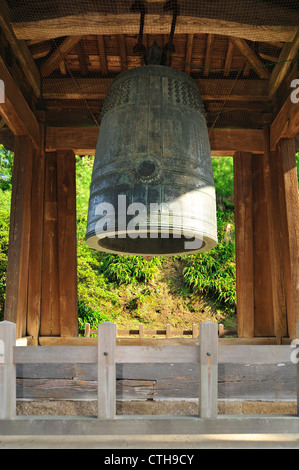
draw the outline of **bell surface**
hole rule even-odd
[[[208,251],[217,245],[216,201],[209,139],[202,100],[196,83],[189,75],[169,67],[158,65],[147,65],[123,72],[113,82],[103,105],[91,184],[86,239],[88,246],[98,250],[115,253],[148,256],[164,256]]]

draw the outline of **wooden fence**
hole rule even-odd
[[[291,359],[292,351],[289,346],[277,345],[253,345],[249,346],[235,345],[218,345],[218,324],[211,322],[204,322],[199,325],[199,345],[177,346],[124,346],[116,344],[116,325],[109,322],[99,324],[97,346],[16,346],[16,325],[5,321],[0,323],[0,419],[10,419],[16,417],[16,364],[62,364],[71,363],[84,364],[93,363],[97,365],[98,385],[98,418],[112,420],[116,417],[116,364],[136,363],[188,363],[198,364],[200,381],[199,394],[199,415],[201,419],[217,418],[218,394],[218,362],[232,364],[273,364],[273,361],[297,362]],[[297,387],[297,403],[298,401],[298,385]],[[297,372],[298,379],[298,363]]]

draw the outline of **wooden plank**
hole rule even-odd
[[[116,377],[115,360],[116,338],[116,325],[108,322],[99,324],[98,335],[98,419],[114,419],[116,414]]]
[[[13,323],[5,321],[0,322],[0,419],[10,419],[15,418],[16,414],[16,367],[13,361],[13,349],[16,342],[16,325]]]
[[[5,319],[17,324],[17,337],[22,337],[26,335],[27,299],[30,232],[30,223],[31,215],[30,211],[31,193],[32,163],[33,150],[31,140],[25,136],[17,136],[15,142],[14,166],[13,173],[10,228],[8,258],[6,286]]]
[[[211,151],[222,154],[231,156],[237,151],[241,151],[245,148],[252,153],[256,153],[260,154],[264,148],[264,135],[262,130],[246,129],[209,129],[209,136]],[[99,127],[48,127],[46,131],[46,140],[45,145],[47,151],[60,150],[64,147],[66,149],[74,149],[75,154],[79,148],[88,150],[93,155],[95,152],[99,131]]]
[[[60,336],[77,336],[78,332],[77,309],[78,302],[77,297],[77,243],[76,220],[76,179],[75,156],[73,151],[57,151],[57,198],[58,232],[58,254],[59,276],[59,300],[60,322]]]
[[[98,35],[97,37],[98,49],[100,60],[100,70],[103,75],[106,75],[108,72],[106,56],[105,52],[105,48],[104,39],[103,35]]]
[[[237,38],[231,37],[231,40],[233,44],[244,56],[250,63],[254,69],[261,79],[265,79],[265,80],[269,79],[270,75],[270,74],[269,70],[265,67],[263,63],[259,58],[253,51],[251,48],[244,39]]]
[[[295,144],[294,139],[281,139],[278,145],[277,157],[281,159],[284,183],[286,219],[286,225],[288,233],[287,247],[289,252],[289,264],[288,268],[290,272],[290,282],[287,286],[289,293],[287,300],[288,310],[288,323],[289,335],[292,339],[296,337],[296,325],[299,321],[299,239],[298,235],[299,231],[299,205],[298,188],[297,171],[295,153]]]
[[[27,325],[27,334],[32,336],[32,341],[37,345],[40,327],[41,315],[42,276],[43,254],[43,240],[44,218],[44,194],[45,172],[45,154],[42,147],[38,150],[34,150],[33,155],[32,177],[31,190],[31,221],[30,244],[29,269],[28,278],[28,302]],[[41,128],[41,142],[44,142],[43,133],[43,128]]]
[[[74,364],[97,363],[97,346],[42,346],[44,347],[36,346],[30,346],[26,347],[14,347],[14,359],[15,363],[24,364],[69,364],[67,363]]]
[[[40,75],[39,71],[25,42],[18,39],[17,38],[11,24],[9,9],[6,0],[0,0],[0,25],[2,33],[4,33],[9,43],[11,49],[13,53],[17,59],[23,70],[29,82],[36,97],[40,97],[41,91],[41,82]],[[2,75],[0,74],[0,75],[2,79]]]
[[[199,366],[200,372],[200,392],[199,396],[200,406],[200,417],[204,419],[217,418],[218,400],[218,324],[208,321],[200,324],[199,339],[200,337],[200,362]]]
[[[27,103],[14,79],[10,73],[1,57],[0,58],[0,76],[5,84],[5,102],[0,104],[0,114],[14,134],[19,136],[24,135],[29,135],[35,146],[39,147],[40,131],[38,121]]]
[[[71,36],[66,38],[57,48],[49,58],[42,64],[41,69],[41,73],[42,77],[46,77],[50,75],[56,68],[58,68],[60,63],[66,56],[81,40],[83,36],[81,35]],[[65,36],[66,34],[61,35]]]
[[[273,304],[272,299],[272,289],[271,266],[269,238],[268,215],[268,202],[266,198],[264,175],[264,157],[256,154],[252,159],[252,180],[253,188],[252,192],[253,206],[253,244],[254,296],[254,323],[255,336],[274,336]]]
[[[253,258],[253,223],[252,200],[252,154],[247,152],[240,152],[235,154],[234,159],[234,189],[235,211],[235,222],[236,262],[236,279],[237,301],[238,336],[241,337],[254,337],[254,281]]]
[[[269,97],[272,98],[285,78],[292,64],[292,60],[296,59],[298,57],[299,41],[299,30],[298,28],[296,35],[291,43],[286,43],[283,47],[277,61],[277,65],[274,67],[269,80]]]
[[[196,346],[117,346],[116,353],[116,362],[119,363],[188,363],[197,363],[199,360],[199,348]]]
[[[202,99],[208,101],[217,101],[221,100],[232,101],[241,101],[243,102],[254,101],[269,102],[268,91],[268,83],[260,80],[250,80],[214,79],[210,78],[208,79],[195,79],[196,83],[198,84]],[[65,78],[59,78],[47,79],[43,80],[42,88],[43,98],[46,100],[80,100],[85,99],[104,100],[112,83],[112,79],[108,78],[77,78],[76,81],[77,86],[75,88],[73,79]]]
[[[40,324],[40,336],[51,335],[60,336],[60,327],[59,320],[60,316],[59,295],[58,246],[58,226],[57,203],[57,162],[56,153],[52,152],[48,152],[45,156],[45,185],[44,208],[44,224],[43,247],[42,293],[41,321]]]
[[[284,268],[285,260],[283,247],[285,243],[284,230],[285,223],[281,214],[280,197],[281,186],[279,173],[281,173],[279,161],[276,157],[275,153],[270,151],[269,145],[269,129],[265,129],[264,173],[266,198],[268,210],[269,240],[270,253],[269,258],[270,271],[272,284],[273,320],[274,331],[278,341],[283,337],[287,335],[287,315]],[[282,250],[277,248],[282,246]]]

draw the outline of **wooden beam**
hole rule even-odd
[[[251,80],[211,79],[196,79],[201,95],[203,100],[210,101],[219,101],[223,100],[248,102],[249,101],[254,101],[269,102],[267,81],[257,80]],[[81,78],[76,79],[77,86],[74,86],[74,80],[67,78],[59,79],[44,79],[42,89],[44,100],[63,100],[101,99],[105,99],[106,96],[112,83],[112,79],[104,78],[99,79],[89,78]]]
[[[131,13],[112,14],[93,11],[54,18],[49,18],[16,22],[12,24],[15,34],[19,39],[44,40],[65,36],[84,35],[104,35],[127,34],[138,35],[140,24],[140,15]],[[246,24],[241,20],[239,22],[225,20],[219,14],[219,18],[186,15],[180,14],[176,24],[176,34],[209,34],[228,35],[239,38],[247,39],[253,41],[274,41],[291,42],[296,32],[297,26],[283,25],[278,25],[267,24],[267,18],[264,25]],[[144,28],[144,34],[169,34],[169,22],[166,14],[147,13]],[[48,6],[50,12],[56,8]]]
[[[124,34],[121,34],[117,36],[118,47],[120,56],[121,68],[122,73],[123,71],[127,70],[127,61],[126,42],[126,38]]]
[[[270,150],[275,150],[277,144],[281,138],[295,138],[299,131],[299,104],[292,101],[291,96],[289,96],[283,105],[270,127]]]
[[[264,136],[262,130],[246,129],[214,129],[209,131],[210,144],[212,152],[225,155],[233,155],[236,151],[240,151],[245,148],[252,153],[262,153],[264,146]],[[74,127],[70,128],[64,127],[48,127],[46,131],[46,139],[45,146],[47,151],[61,150],[66,149],[74,150],[76,154],[77,149],[83,149],[89,153],[94,153],[98,138],[99,128],[95,127]]]
[[[38,121],[23,96],[17,84],[10,73],[1,57],[0,58],[0,76],[5,85],[5,102],[0,104],[0,114],[3,118],[8,126],[16,136],[25,135],[30,136],[35,146],[39,147],[40,131]]]
[[[283,47],[280,54],[276,65],[273,70],[269,80],[269,97],[273,98],[277,90],[284,79],[289,69],[292,64],[292,60],[298,58],[299,40],[299,28],[297,32],[294,39],[291,43],[286,43]]]
[[[85,47],[84,42],[82,39],[77,45],[76,49],[78,56],[79,63],[80,69],[82,75],[87,75],[88,73],[88,61],[86,55]]]
[[[46,77],[50,75],[56,68],[58,68],[60,63],[73,48],[79,43],[83,36],[71,36],[66,38],[62,43],[44,63],[41,67],[41,73],[42,77]]]
[[[255,330],[254,315],[254,275],[253,252],[253,209],[252,204],[253,200],[252,187],[252,154],[247,152],[239,152],[234,155],[234,190],[235,212],[235,231],[236,253],[236,279],[237,301],[237,328],[239,337],[254,337]]]
[[[2,144],[6,149],[11,151],[14,152],[15,140],[14,134],[12,132],[9,128],[3,128],[1,129],[0,130],[0,144]]]
[[[41,89],[41,83],[40,74],[37,67],[25,42],[17,38],[11,24],[9,9],[5,0],[0,0],[0,26],[2,31],[5,35],[9,43],[13,53],[18,60],[29,82],[36,97],[40,97]],[[0,73],[1,79],[2,77]]]
[[[254,68],[256,73],[258,74],[261,79],[269,79],[270,75],[270,74],[269,70],[265,67],[263,63],[256,55],[251,48],[244,39],[237,38],[231,37],[231,40],[235,47],[239,49],[239,50],[244,56],[251,64]]]
[[[17,337],[21,337],[26,336],[28,275],[29,254],[30,240],[31,210],[30,212],[33,145],[28,136],[17,136],[15,142],[14,164],[13,175],[9,245],[6,287],[5,314],[5,319],[16,324],[17,332]]]

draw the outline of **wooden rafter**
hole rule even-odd
[[[214,35],[213,34],[209,34],[207,35],[206,50],[204,64],[203,76],[208,76],[210,71],[210,67],[212,56],[212,51],[214,39]]]
[[[230,72],[231,65],[233,56],[233,51],[234,47],[233,43],[229,40],[228,42],[228,46],[225,63],[225,67],[224,76],[228,76]]]
[[[106,57],[105,53],[105,49],[104,38],[102,35],[98,35],[97,37],[98,49],[100,60],[100,69],[103,75],[106,75],[108,72]]]
[[[38,146],[40,138],[40,131],[38,121],[27,103],[14,79],[0,56],[0,76],[5,84],[5,102],[0,104],[0,114],[3,118],[8,126],[15,135],[26,135],[30,137],[35,145]]]
[[[237,38],[231,37],[231,40],[235,47],[237,47],[239,50],[255,69],[256,73],[258,74],[261,79],[269,79],[270,75],[270,73],[266,67],[265,68],[262,62],[253,51],[250,47],[245,40]]]
[[[276,92],[282,82],[286,76],[289,70],[293,59],[298,58],[299,42],[299,28],[292,43],[288,43],[284,45],[277,61],[278,63],[274,68],[270,77],[269,84],[269,97],[272,98]]]
[[[88,63],[85,49],[84,42],[85,41],[81,40],[80,41],[77,45],[76,49],[77,51],[80,69],[82,75],[87,75],[88,73]]]
[[[186,61],[185,68],[185,73],[190,74],[191,69],[192,51],[193,46],[194,34],[188,34],[187,37],[186,54],[185,58],[186,56],[185,63]]]
[[[121,66],[121,71],[123,71],[127,70],[127,61],[126,42],[125,35],[123,34],[117,36],[118,47],[120,56]]]
[[[0,0],[0,27],[2,31],[5,35],[9,43],[13,53],[18,60],[29,82],[36,97],[40,97],[40,85],[41,83],[40,74],[37,67],[25,42],[18,39],[17,38],[11,25],[10,20],[9,11],[5,0]]]
[[[63,42],[43,64],[41,67],[41,74],[44,78],[48,76],[56,69],[72,48],[76,46],[82,38],[82,36],[72,36],[66,38]]]

